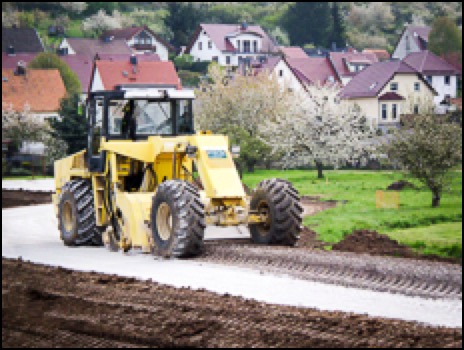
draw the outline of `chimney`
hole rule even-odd
[[[21,61],[18,61],[16,69],[14,74],[18,76],[24,76],[26,73],[26,67],[25,62]]]
[[[7,54],[11,56],[11,55],[15,55],[15,50],[13,46],[11,44],[7,49]]]
[[[332,42],[332,52],[336,52],[337,48],[336,42]]]
[[[245,21],[243,21],[241,25],[240,29],[244,31],[245,30],[247,30],[248,26],[247,22]]]

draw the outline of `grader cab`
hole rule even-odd
[[[120,88],[119,90],[90,93],[86,107],[89,128],[87,149],[55,162],[55,175],[56,193],[53,197],[61,238],[67,246],[94,245],[106,245],[112,250],[137,248],[160,256],[187,257],[202,253],[204,232],[207,225],[226,226],[248,225],[253,242],[260,244],[278,244],[292,246],[296,244],[301,230],[302,210],[297,192],[289,182],[277,179],[264,180],[255,189],[251,197],[247,196],[233,160],[227,137],[206,131],[194,132],[192,103],[194,96],[192,91],[154,88]]]

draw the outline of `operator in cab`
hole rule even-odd
[[[122,120],[121,129],[121,135],[126,139],[136,140],[136,133],[137,123],[135,115],[135,100],[129,100],[123,108],[124,115]]]

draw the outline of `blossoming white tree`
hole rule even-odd
[[[325,86],[315,85],[307,86],[305,91],[291,92],[284,86],[280,85],[274,75],[262,74],[245,76],[237,74],[230,80],[222,67],[212,66],[209,73],[212,82],[203,83],[197,95],[196,124],[203,129],[209,129],[215,132],[226,132],[233,128],[241,128],[268,145],[266,152],[269,156],[280,154],[281,164],[288,168],[311,164],[316,164],[321,178],[323,166],[339,167],[349,163],[354,164],[366,158],[373,145],[370,139],[373,135],[361,110],[354,105],[339,101],[338,97],[339,89],[335,86]]]
[[[272,141],[275,146],[285,150],[283,160],[287,167],[295,167],[313,163],[317,165],[319,178],[323,177],[322,166],[331,166],[336,168],[348,164],[354,164],[365,161],[373,147],[371,140],[374,132],[367,126],[366,119],[358,107],[338,99],[339,90],[337,86],[319,85],[307,85],[306,91],[294,94],[292,104],[289,108],[291,117],[278,119],[265,124],[265,138]]]

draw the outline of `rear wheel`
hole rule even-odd
[[[250,206],[251,210],[257,211],[263,221],[262,223],[249,225],[252,241],[258,244],[276,244],[294,246],[298,241],[301,228],[303,207],[300,204],[300,199],[297,191],[290,182],[279,179],[270,179],[260,182],[252,195]]]
[[[198,189],[190,183],[178,180],[169,180],[160,184],[154,197],[151,212],[151,226],[154,243],[154,254],[166,257],[188,257],[197,255],[201,253],[203,249],[203,241],[205,225],[204,216],[204,207],[200,199]]]
[[[72,246],[90,245],[99,246],[103,245],[101,231],[97,228],[95,215],[93,195],[91,187],[88,181],[79,179],[70,181],[63,186],[59,197],[58,210],[58,225],[61,237],[65,245]]]

